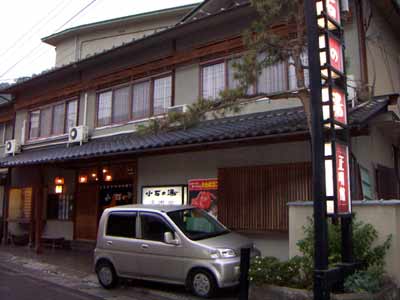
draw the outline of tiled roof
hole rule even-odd
[[[117,154],[142,153],[151,150],[190,145],[196,145],[214,142],[230,142],[244,138],[248,139],[293,133],[305,133],[307,129],[307,122],[305,113],[302,107],[291,108],[257,113],[205,121],[195,127],[184,130],[183,129],[151,135],[143,136],[133,133],[116,135],[92,140],[80,146],[75,145],[69,147],[65,145],[54,147],[48,147],[37,150],[24,151],[15,156],[6,157],[0,160],[0,166],[4,167],[69,161]],[[364,124],[369,119],[385,109],[389,103],[389,98],[381,98],[361,105],[353,109],[350,113],[350,123],[356,126]]]

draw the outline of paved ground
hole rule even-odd
[[[0,270],[0,299],[15,300],[29,300],[33,299],[48,300],[52,300],[56,299],[61,300],[92,300],[103,299],[72,289],[63,287],[39,278],[28,275],[25,272],[9,269],[3,265]]]
[[[0,299],[15,300],[35,299],[42,300],[62,300],[66,299],[77,300],[85,299],[128,300],[199,300],[182,287],[178,286],[141,281],[123,281],[118,288],[110,291],[100,287],[92,270],[92,253],[58,250],[45,250],[44,254],[38,256],[31,249],[18,247],[6,247],[0,246]],[[235,290],[227,289],[220,291],[216,299],[221,300],[230,300],[237,299]],[[40,291],[41,293],[33,297],[32,291]]]

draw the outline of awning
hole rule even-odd
[[[196,126],[185,130],[181,129],[152,135],[141,136],[136,133],[122,134],[92,140],[82,145],[65,145],[44,148],[35,150],[27,150],[15,156],[8,156],[0,160],[0,167],[8,167],[69,161],[113,155],[135,153],[145,153],[152,150],[174,148],[182,146],[207,144],[211,142],[218,143],[225,143],[243,139],[255,139],[293,133],[308,133],[306,114],[301,106],[293,108],[263,112],[211,120],[202,122]],[[382,111],[386,111],[389,101],[389,97],[383,97],[362,104],[350,111],[350,122],[352,126],[362,126],[371,118]]]

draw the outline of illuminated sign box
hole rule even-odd
[[[142,187],[142,204],[149,205],[182,205],[187,203],[187,186],[181,185],[177,185],[175,186],[148,186]]]

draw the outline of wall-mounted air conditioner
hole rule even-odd
[[[82,146],[82,143],[87,142],[89,137],[89,131],[87,126],[80,125],[82,126],[78,126],[70,128],[69,131],[68,140],[69,144],[76,143],[80,143]]]
[[[182,105],[172,106],[168,108],[168,112],[171,112],[184,113],[188,111],[188,106],[189,105],[186,104]]]
[[[18,141],[14,139],[12,140],[7,140],[5,143],[5,153],[7,154],[14,155],[20,152],[21,150],[21,146],[18,142]]]

